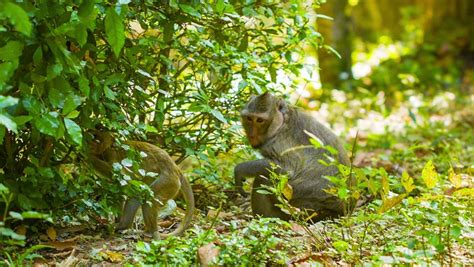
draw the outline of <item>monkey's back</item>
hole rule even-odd
[[[349,161],[341,143],[335,134],[329,129],[308,114],[291,107],[285,119],[286,123],[278,133],[261,147],[260,150],[263,156],[279,165],[289,176],[289,182],[293,189],[293,194],[291,204],[301,208],[307,208],[316,210],[322,212],[320,216],[328,217],[322,213],[337,213],[342,212],[342,206],[341,201],[334,196],[325,192],[325,189],[331,186],[331,182],[322,176],[336,175],[338,171],[336,166],[327,166],[320,163],[320,160],[328,161],[327,155],[343,164],[348,164]],[[309,132],[317,137],[323,145],[329,145],[337,149],[339,153],[338,157],[330,155],[328,151],[322,148],[314,148],[309,141],[310,137],[305,131]]]
[[[146,156],[142,158],[141,166],[143,166],[145,171],[175,177],[173,180],[179,181],[179,178],[181,174],[179,169],[173,160],[166,151],[152,144],[146,142],[136,141],[128,141],[124,143],[128,145],[141,152],[146,153]],[[151,178],[149,179],[145,177],[145,183],[148,180],[152,181],[156,178]]]

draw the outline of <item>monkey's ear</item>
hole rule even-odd
[[[278,102],[277,106],[279,111],[284,114],[286,114],[288,111],[288,104],[283,99],[279,99]]]

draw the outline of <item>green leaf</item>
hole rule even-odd
[[[0,16],[4,16],[8,18],[9,18],[10,22],[14,25],[16,30],[30,37],[32,29],[32,25],[28,16],[26,12],[19,6],[13,3],[9,2],[6,3],[0,5]]]
[[[41,213],[34,211],[24,211],[26,212],[22,212],[21,215],[23,218],[24,219],[44,219],[50,217],[48,216],[50,215]]]
[[[80,113],[78,110],[74,110],[72,111],[68,114],[65,116],[68,118],[73,119],[78,117]]]
[[[104,93],[107,98],[113,100],[115,100],[116,96],[116,93],[109,88],[108,86],[104,86]]]
[[[0,193],[4,194],[8,194],[9,192],[9,190],[4,184],[0,183]]]
[[[16,105],[19,101],[18,99],[10,96],[1,96],[0,94],[0,109],[3,108],[12,106]]]
[[[61,92],[63,91],[56,88],[50,88],[49,92],[48,93],[48,97],[49,101],[54,108],[58,108],[63,107],[65,100],[65,95]]]
[[[182,11],[192,16],[199,18],[201,17],[201,14],[193,7],[189,5],[184,4],[180,4],[179,6]]]
[[[20,220],[23,220],[23,218],[21,214],[17,212],[11,211],[10,210],[9,214],[12,218]]]
[[[31,116],[17,116],[13,118],[15,122],[18,126],[22,125],[30,121],[33,117]]]
[[[9,61],[0,64],[0,84],[7,82],[13,74],[16,69],[18,66],[18,61]],[[1,90],[1,86],[0,88]]]
[[[37,118],[36,117],[35,123],[34,121],[35,126],[41,133],[55,137],[56,137],[57,131],[59,130],[60,122],[58,118],[50,114],[46,114]]]
[[[332,47],[328,45],[324,45],[323,47],[333,53],[340,59],[342,59],[341,55]]]
[[[64,123],[68,134],[74,142],[80,146],[81,144],[82,146],[82,132],[80,126],[73,121],[73,120],[66,118],[64,118]]]
[[[224,0],[217,0],[215,4],[215,7],[214,8],[216,12],[220,15],[222,15],[225,7],[225,3]]]
[[[3,141],[6,131],[4,126],[0,125],[0,144],[3,144]]]
[[[326,15],[320,14],[316,14],[317,19],[318,18],[330,20],[333,20],[333,18]]]
[[[339,240],[334,242],[333,241],[332,245],[337,251],[342,252],[347,251],[349,247],[349,243],[346,243],[348,242],[341,240]]]
[[[458,226],[454,226],[449,229],[449,234],[454,238],[458,238],[461,234],[461,228]]]
[[[82,23],[86,24],[91,30],[94,26],[94,22],[97,15],[97,13],[95,7],[95,1],[93,0],[84,0],[82,4],[80,6],[78,10],[78,15]]]
[[[113,7],[109,7],[106,12],[105,25],[105,29],[107,40],[112,47],[114,54],[118,57],[123,46],[125,42],[125,35],[123,22],[119,15],[118,15]]]
[[[34,97],[32,96],[26,96],[22,101],[22,103],[26,110],[31,114],[37,114],[41,113],[42,107],[41,103]]]
[[[8,114],[4,113],[0,113],[0,125],[4,125],[7,129],[16,133],[17,133],[17,125]]]
[[[349,191],[348,188],[344,187],[340,187],[339,189],[338,187],[338,198],[343,199],[343,200],[347,199]]]
[[[438,181],[438,173],[437,173],[431,160],[429,160],[424,167],[422,171],[422,178],[424,182],[428,189],[431,189],[435,187]]]
[[[47,70],[47,76],[49,80],[51,80],[59,75],[63,70],[63,66],[60,64],[59,63],[52,65],[48,65]]]
[[[6,45],[0,48],[0,60],[9,61],[14,60],[21,56],[23,49],[23,45],[21,42],[17,41],[9,41]]]
[[[0,236],[4,236],[9,237],[15,240],[24,240],[27,238],[24,235],[20,235],[13,231],[12,229],[8,228],[0,227]]]
[[[87,35],[88,37],[87,29],[84,25],[80,24],[79,24],[75,26],[73,30],[68,32],[68,35],[72,37],[77,40],[78,44],[82,47],[83,46],[87,43]]]
[[[272,193],[266,190],[264,190],[260,189],[260,190],[255,191],[260,194],[267,195],[271,195]]]
[[[43,51],[41,47],[41,46],[37,48],[33,55],[33,64],[34,62],[35,66],[37,66],[42,62],[43,58]]]
[[[211,109],[210,112],[212,115],[220,121],[224,123],[227,123],[227,121],[221,112],[217,110],[213,109]]]
[[[65,101],[64,106],[62,112],[63,115],[67,115],[68,114],[72,111],[76,109],[81,103],[81,98],[78,96],[74,94],[69,94],[71,95],[68,95]]]
[[[87,97],[89,97],[90,93],[90,91],[89,80],[83,76],[81,76],[78,82],[80,91]]]

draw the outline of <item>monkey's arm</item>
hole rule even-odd
[[[239,164],[234,168],[234,172],[235,184],[238,190],[241,195],[245,196],[248,194],[242,189],[243,180],[247,177],[255,177],[264,176],[268,177],[269,173],[272,168],[268,160],[260,159],[261,160],[256,160],[244,162]]]
[[[101,159],[94,155],[91,154],[87,157],[89,157],[89,161],[97,172],[102,176],[108,178],[112,177],[113,172],[112,169],[112,165],[109,163]]]

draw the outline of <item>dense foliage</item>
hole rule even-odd
[[[0,161],[5,163],[1,168],[0,180],[14,196],[10,209],[57,211],[65,206],[82,211],[90,209],[101,211],[120,189],[116,186],[104,187],[105,181],[95,178],[82,163],[88,130],[100,125],[130,138],[149,140],[162,146],[181,160],[186,156],[193,155],[205,160],[208,156],[230,149],[236,139],[232,122],[236,120],[236,111],[250,91],[261,92],[272,84],[277,87],[277,72],[296,73],[303,67],[298,56],[306,42],[316,44],[320,38],[305,16],[304,6],[295,1],[283,4],[246,2],[204,1],[158,3],[147,1],[119,1],[115,4],[102,1],[42,1],[1,1],[0,16],[2,23],[0,34],[0,111]]]

